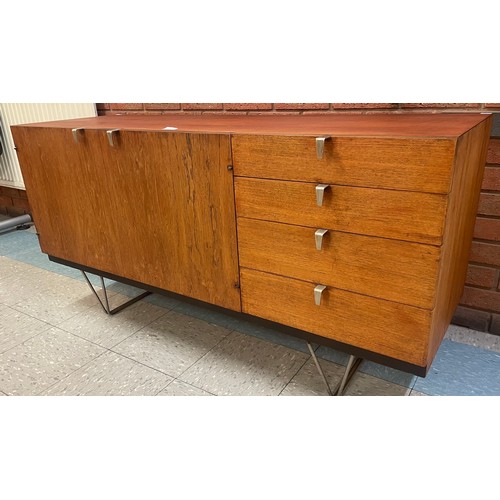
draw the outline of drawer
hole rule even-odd
[[[333,137],[325,141],[323,159],[317,159],[316,137],[292,136],[272,136],[236,135],[232,137],[234,173],[238,176],[289,180],[394,189],[435,193],[448,193],[450,189],[450,178],[454,159],[455,141],[449,139],[344,137]]]
[[[328,287],[323,293],[320,306],[315,304],[314,295],[314,284],[252,270],[241,269],[241,287],[243,312],[283,324],[404,361],[421,366],[425,366],[425,354],[431,319],[431,312],[426,310],[357,294]]]
[[[311,228],[243,218],[238,218],[238,242],[240,266],[327,285],[338,288],[428,309],[433,309],[440,248],[433,246],[332,231],[328,231],[322,238],[320,251],[316,248],[315,229]]]
[[[322,207],[317,205],[316,192],[316,184],[267,180],[247,178],[235,178],[236,211],[238,216],[318,228],[325,228],[341,231],[437,245],[441,245],[447,200],[445,195],[364,188],[331,185],[325,190]]]

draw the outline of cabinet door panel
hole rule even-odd
[[[227,168],[231,161],[230,140],[228,135],[125,131],[113,134],[114,147],[110,145],[105,130],[83,130],[78,135],[78,143],[74,142],[70,129],[18,128],[14,132],[27,189],[43,251],[54,256],[235,310],[240,310],[238,271],[232,174]]]

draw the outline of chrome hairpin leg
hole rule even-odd
[[[104,299],[104,304],[99,296],[96,291],[85,272],[82,269],[82,273],[87,283],[99,302],[106,314],[113,315],[121,311],[127,307],[151,294],[151,292],[147,291],[129,300],[113,309],[110,308],[105,282],[103,277],[99,275],[103,291]]]
[[[331,396],[335,395],[334,394],[331,390],[330,386],[324,373],[321,367],[314,351],[310,342],[306,342],[309,349],[310,353],[318,371],[322,377],[324,381],[327,388],[328,394]]]
[[[349,358],[347,366],[341,380],[333,391],[332,390],[322,369],[318,359],[309,341],[307,343],[310,353],[318,371],[323,379],[327,388],[328,394],[331,396],[342,396],[347,386],[355,373],[361,364],[362,358],[358,358],[352,355]]]

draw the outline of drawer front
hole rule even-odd
[[[291,180],[416,191],[435,193],[449,193],[451,173],[454,158],[455,142],[449,139],[411,139],[344,137],[334,137],[325,141],[322,160],[317,158],[316,137],[264,136],[237,135],[232,137],[234,172],[238,176]]]
[[[235,178],[236,207],[238,216],[318,228],[323,228],[347,232],[437,245],[441,245],[447,196],[433,194],[340,186],[330,186],[325,190],[322,207],[317,205],[316,192],[316,184],[243,178]]]
[[[322,336],[421,366],[425,366],[426,339],[429,333],[431,312],[426,310],[331,288],[327,288],[323,293],[320,306],[316,305],[314,299],[314,285],[310,283],[247,269],[241,269],[241,287],[243,312],[267,319]]]
[[[238,241],[240,266],[322,284],[338,288],[428,309],[433,309],[440,249],[434,246],[328,231],[318,243],[322,248],[316,249],[315,228],[304,227],[243,218],[238,218]]]

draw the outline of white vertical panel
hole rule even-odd
[[[0,185],[18,188],[24,188],[24,184],[18,162],[17,155],[14,149],[13,139],[10,130],[11,125],[49,121],[96,116],[96,111],[95,104],[91,103],[71,103],[67,104],[49,103],[0,103],[0,120],[2,133],[0,139],[2,141],[3,153],[0,157]]]

